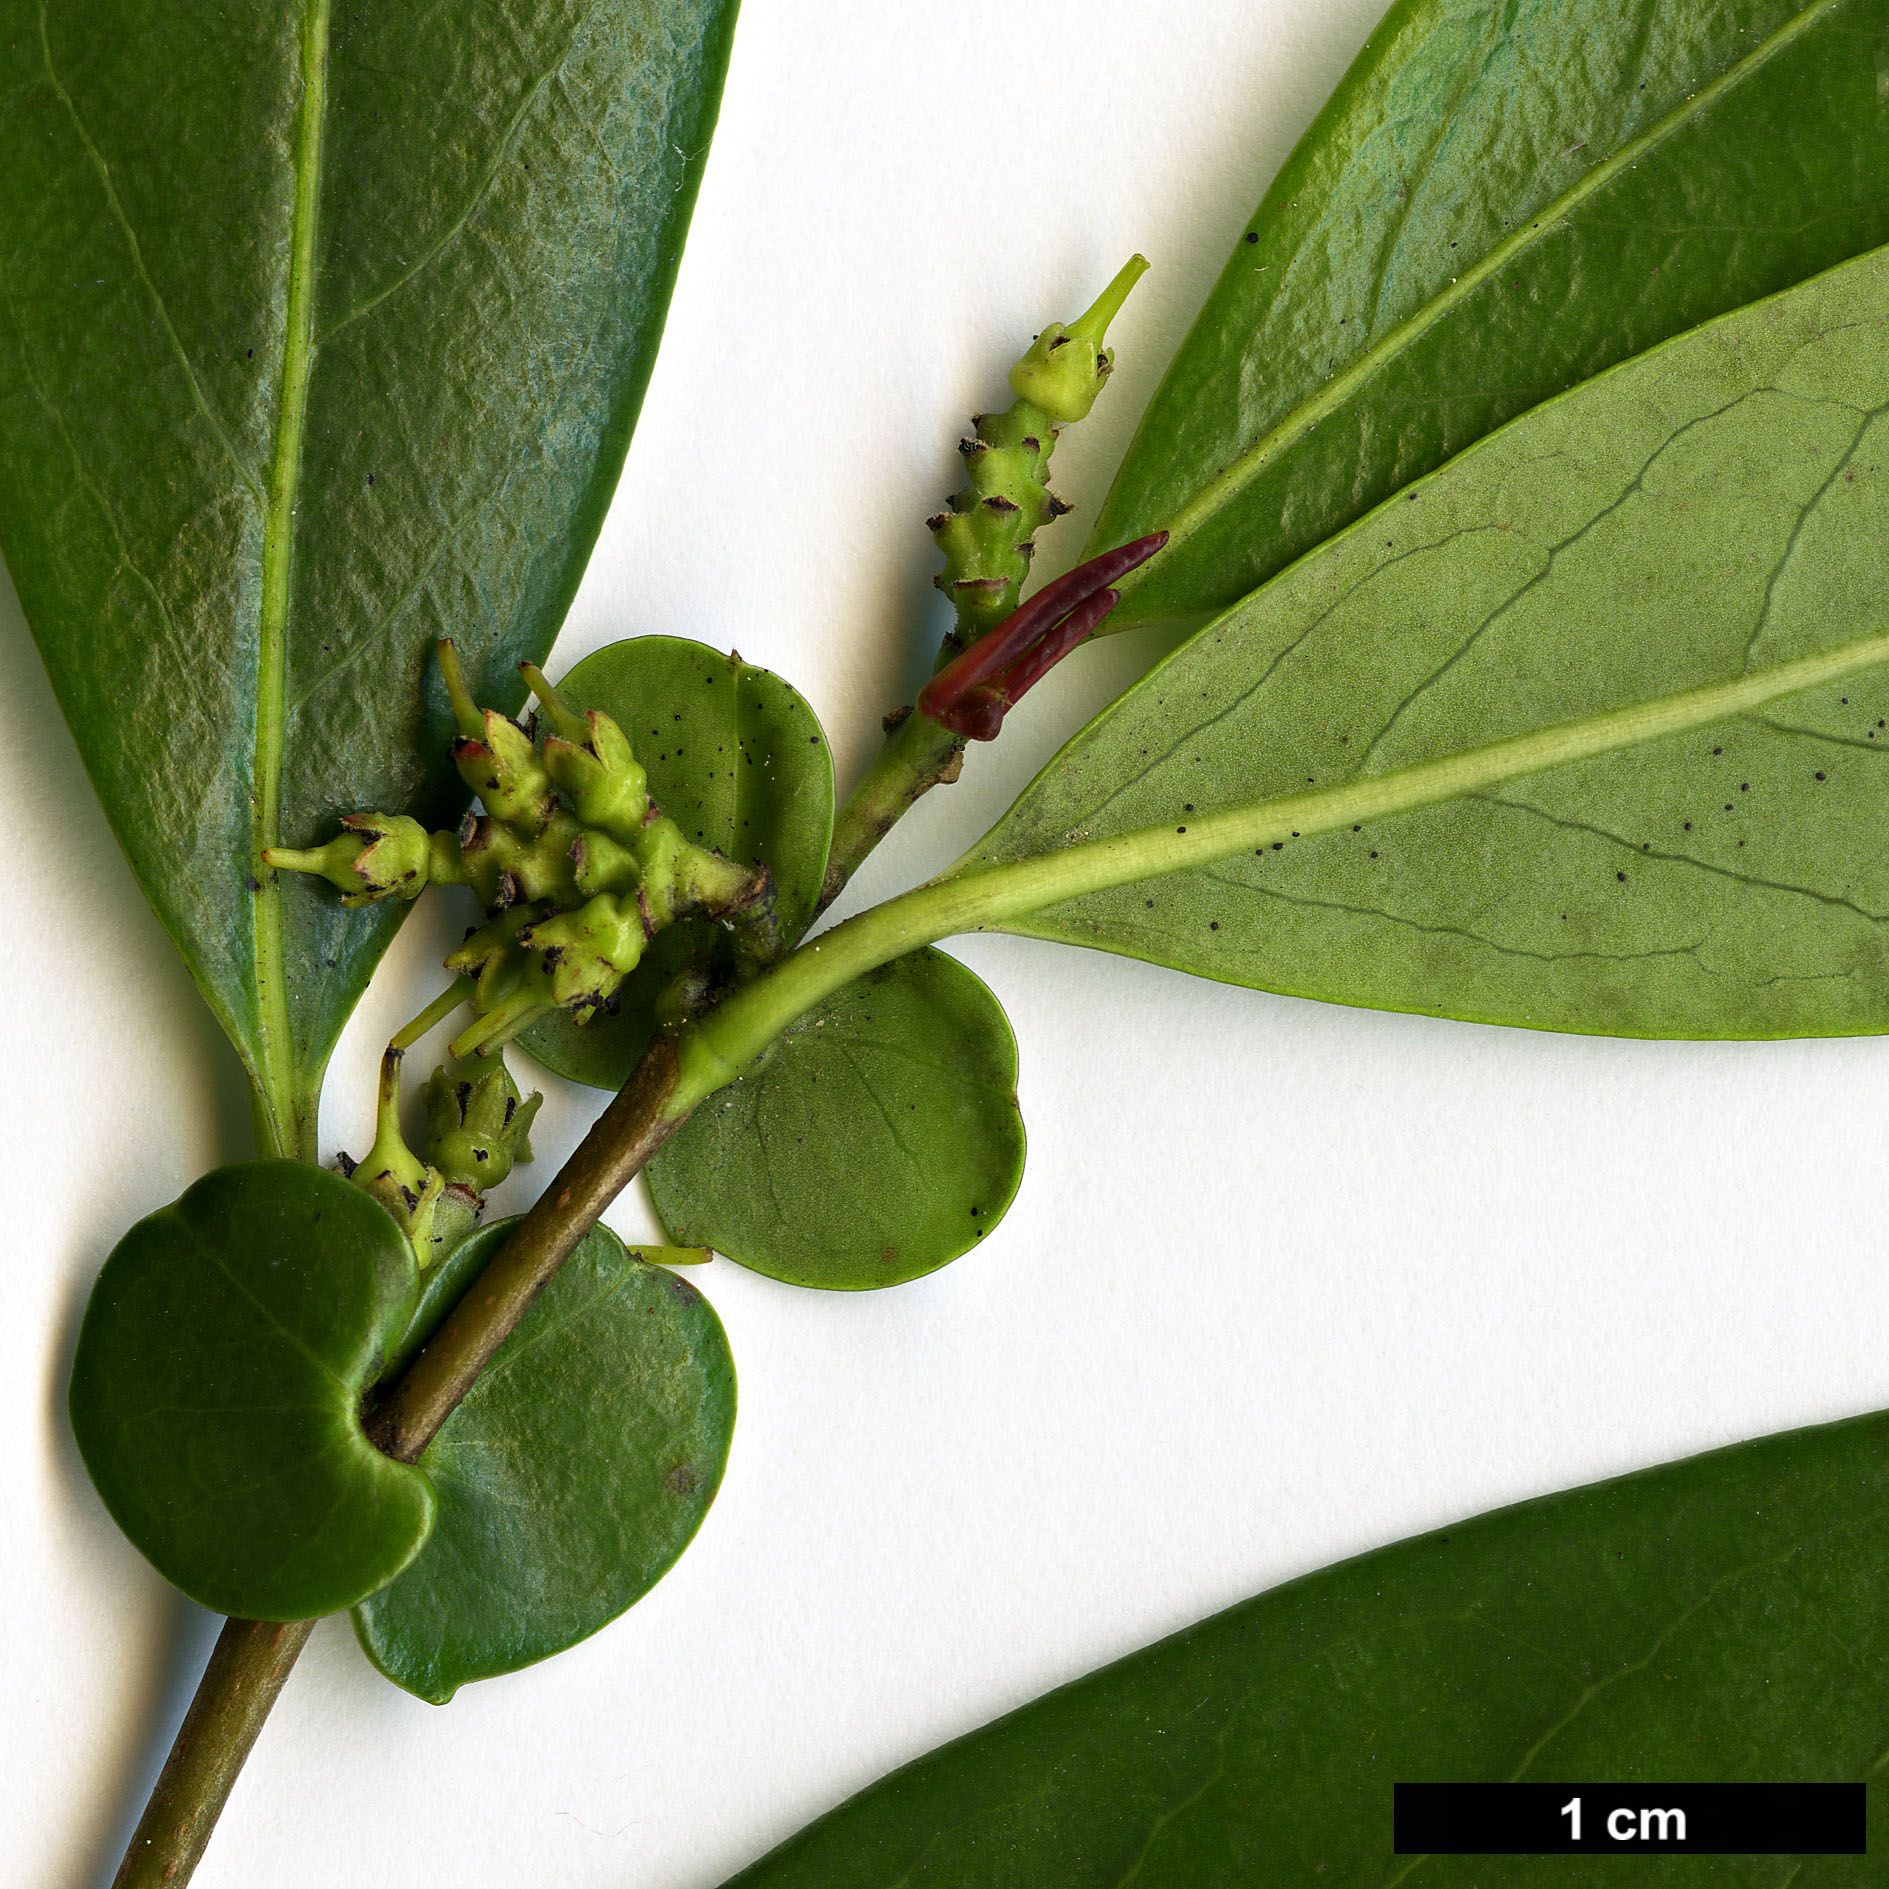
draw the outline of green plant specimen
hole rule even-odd
[[[1608,1035],[1747,1038],[1883,1032],[1889,656],[1881,415],[1889,405],[1889,178],[1879,163],[1889,3],[1399,0],[1261,203],[1144,419],[1075,568],[1029,591],[1052,447],[1108,393],[1124,304],[1147,264],[1077,284],[1009,369],[1010,408],[973,419],[959,489],[930,521],[952,616],[932,673],[845,794],[810,700],[731,650],[665,633],[609,645],[563,672],[549,648],[600,527],[651,361],[726,63],[734,10],[710,0],[355,18],[314,0],[292,17],[21,12],[4,26],[18,202],[0,214],[1,545],[113,829],[249,1074],[259,1160],[217,1170],[123,1236],[78,1327],[68,1406],[79,1453],[127,1538],[182,1592],[231,1616],[118,1881],[185,1880],[316,1614],[345,1611],[378,1671],[430,1703],[583,1642],[648,1594],[701,1527],[733,1453],[733,1347],[683,1267],[715,1251],[777,1286],[869,1291],[931,1275],[994,1232],[1024,1176],[1017,1041],[994,989],[936,946],[978,932],[1088,945],[1230,984],[1440,1017]],[[1004,1884],[1381,1879],[1390,1777],[1546,1775],[1542,1763],[1734,1780],[1872,1770],[1872,1417],[1525,1506],[1308,1578],[1045,1702],[865,1796],[743,1879]],[[955,865],[822,924],[870,852],[1091,637],[1170,621],[1169,652],[1063,745]],[[371,1146],[339,1176],[314,1166],[322,1069],[400,918],[423,896],[465,925],[384,1049]],[[548,1144],[525,1059],[613,1096],[525,1213],[478,1231],[489,1193]],[[628,1246],[598,1218],[641,1173],[669,1245]],[[1096,1110],[1158,1113],[1146,1070]]]

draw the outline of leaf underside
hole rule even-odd
[[[1882,629],[1889,620],[1889,251],[1878,251],[1664,345],[1525,415],[1387,503],[1201,632],[1064,747],[976,853],[1002,860],[1344,782],[1801,657]],[[1454,802],[1058,905],[1006,928],[1124,952],[1229,981],[1359,1004],[1555,1029],[1680,1036],[1831,1034],[1889,1029],[1889,855],[1868,839],[1889,821],[1889,678],[1875,670],[1713,726],[1556,769]]]
[[[1527,1889],[1618,1884],[1633,1868],[1611,1857],[1398,1857],[1392,1853],[1392,1786],[1396,1781],[1870,1781],[1870,1849],[1889,1843],[1883,1691],[1889,1684],[1889,1618],[1879,1603],[1889,1540],[1889,1416],[1880,1414],[1768,1439],[1503,1510],[1350,1561],[1261,1596],[1056,1692],[884,1779],[733,1880],[736,1889],[1247,1889],[1251,1884],[1386,1889],[1399,1882]],[[1670,1857],[1657,1866],[1662,1879],[1733,1889],[1847,1889],[1879,1878],[1867,1857]]]
[[[399,1578],[354,1609],[356,1636],[380,1671],[419,1697],[443,1704],[461,1684],[528,1666],[585,1639],[640,1599],[680,1556],[700,1525],[722,1479],[735,1415],[735,1370],[719,1320],[694,1286],[630,1253],[608,1228],[592,1227],[420,1460],[438,1495],[437,1521],[425,1547]],[[448,1262],[464,1277],[477,1272],[511,1230],[506,1222],[481,1231]]]
[[[1393,492],[1519,412],[1668,337],[1889,240],[1889,157],[1880,49],[1889,41],[1889,0],[1406,0],[1393,8],[1267,192],[1150,407],[1094,529],[1095,550],[1167,525],[1177,534],[1162,558],[1129,580],[1109,627],[1224,608]]]
[[[887,1287],[933,1271],[968,1250],[997,1224],[1020,1184],[1025,1150],[1014,1035],[997,1000],[972,972],[929,947],[893,961],[845,986],[791,1024],[758,1067],[710,1097],[652,1159],[647,1171],[652,1200],[675,1240],[712,1247],[752,1269],[792,1284],[846,1290]]]
[[[418,1280],[411,1246],[377,1202],[333,1173],[298,1162],[268,1161],[218,1169],[125,1235],[100,1273],[82,1324],[68,1396],[74,1435],[94,1485],[127,1536],[166,1578],[207,1608],[244,1617],[295,1621],[347,1607],[397,1574],[421,1547],[435,1516],[427,1476],[381,1455],[362,1433],[357,1412],[417,1304]]]
[[[547,651],[601,522],[648,373],[716,108],[734,0],[524,0],[499,12],[465,0],[417,10],[191,1],[157,10],[125,0],[0,0],[0,436],[0,546],[95,785],[137,875],[253,1075],[278,1146],[308,1143],[320,1070],[399,913],[345,913],[323,886],[278,882],[255,858],[262,845],[325,840],[340,813],[375,808],[448,821],[462,796],[444,756],[451,723],[428,654],[436,637],[455,637],[483,700],[518,702],[517,660]]]

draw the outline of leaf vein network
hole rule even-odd
[[[438,260],[459,237],[490,194],[532,112],[555,78],[560,81],[582,36],[605,2],[593,0],[579,15],[559,56],[535,78],[494,147],[492,157],[456,218],[386,285],[348,309],[316,337],[316,345],[324,345],[417,279]]]
[[[193,365],[172,320],[165,298],[149,273],[137,233],[120,198],[109,167],[76,104],[57,73],[50,44],[49,20],[46,0],[39,0],[40,41],[47,78],[69,117],[80,142],[99,177],[112,217],[124,236],[135,273],[150,296],[161,327],[182,372],[195,406],[208,424],[246,489],[259,504],[264,500],[259,470],[246,464],[229,433],[208,402]]]

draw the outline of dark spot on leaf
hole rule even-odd
[[[663,1477],[663,1486],[670,1493],[679,1496],[693,1495],[699,1485],[699,1477],[691,1464],[684,1462],[673,1466]]]
[[[1623,871],[1615,873],[1618,881],[1624,883],[1628,877]]]

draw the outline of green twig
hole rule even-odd
[[[955,782],[962,767],[965,739],[915,711],[907,710],[890,722],[886,743],[841,810],[836,821],[829,860],[815,916],[827,909],[844,889],[854,872],[916,800],[936,785]]]
[[[309,1621],[281,1624],[232,1619],[225,1622],[197,1691],[113,1881],[113,1889],[179,1889],[192,1875],[239,1773],[314,1623]]]

